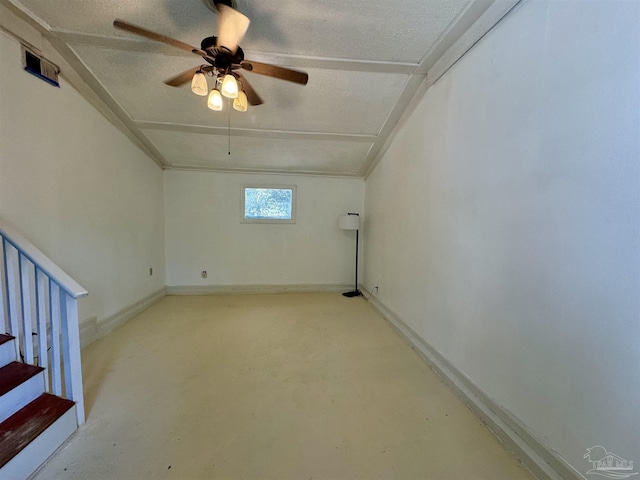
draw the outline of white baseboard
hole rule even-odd
[[[586,479],[548,446],[531,433],[517,418],[490,398],[467,376],[444,357],[375,296],[365,290],[367,299],[377,312],[381,314],[418,354],[442,379],[467,406],[480,418],[499,441],[538,479],[561,480],[581,480]]]
[[[105,335],[148,308],[153,304],[165,297],[167,288],[163,287],[150,295],[126,307],[115,314],[99,321],[95,316],[82,321],[80,325],[80,335],[81,347],[83,348],[99,338]]]
[[[91,343],[97,339],[97,316],[92,316],[82,321],[79,326],[79,332],[80,338],[81,348],[83,348]]]
[[[340,284],[294,284],[290,285],[210,285],[200,286],[196,285],[186,286],[167,286],[167,295],[207,295],[230,294],[269,294],[292,293],[329,292],[339,292],[351,290],[352,286]]]
[[[160,289],[141,300],[123,309],[117,313],[100,321],[95,316],[87,318],[80,323],[80,339],[82,348],[115,329],[143,311],[167,295],[206,295],[229,294],[264,294],[287,293],[332,292],[341,292],[351,290],[352,286],[341,284],[295,284],[291,285],[220,285],[200,286],[196,285],[188,286],[168,286]]]

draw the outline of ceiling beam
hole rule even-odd
[[[194,57],[189,52],[158,42],[154,42],[133,38],[128,38],[120,36],[111,36],[83,33],[52,27],[49,31],[50,35],[68,44],[94,46],[109,49],[126,50],[147,53],[156,53],[175,56]]]
[[[342,141],[368,143],[373,143],[379,138],[375,135],[357,134],[330,133],[322,132],[309,132],[285,130],[275,130],[240,128],[231,128],[231,132],[234,136],[268,138],[311,140]],[[189,133],[220,135],[227,136],[229,132],[229,128],[225,127],[219,127],[205,126],[143,121],[136,121],[135,125],[141,129],[159,130]]]
[[[211,171],[227,173],[254,173],[271,175],[306,176],[316,176],[336,178],[342,178],[346,177],[357,178],[363,178],[359,173],[332,172],[328,172],[309,170],[299,170],[293,173],[291,170],[279,169],[246,168],[228,167],[213,167],[193,165],[174,165],[163,168],[167,170],[204,171]]]
[[[419,65],[414,63],[371,61],[356,59],[323,57],[274,53],[263,53],[247,50],[244,57],[259,62],[292,67],[315,69],[324,69],[367,72],[412,74]],[[97,46],[104,48],[190,57],[190,53],[161,43],[118,36],[107,36],[82,33],[62,29],[50,28],[49,33],[53,36],[69,44]]]
[[[471,24],[455,42],[442,54],[438,57],[436,62],[429,67],[428,74],[430,85],[437,81],[444,74],[504,19],[510,13],[525,0],[495,0],[484,10],[479,18]]]
[[[433,66],[472,26],[496,0],[473,0],[468,3],[460,12],[420,61],[416,72],[426,74]]]
[[[403,114],[415,100],[415,94],[426,79],[426,76],[422,74],[414,74],[409,77],[398,99],[395,103],[393,108],[389,113],[381,129],[378,134],[376,141],[370,150],[361,168],[360,175],[365,176],[369,170],[372,162],[379,157],[380,153],[385,146],[387,138],[391,135]]]

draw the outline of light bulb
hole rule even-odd
[[[192,81],[191,88],[192,92],[198,95],[202,96],[206,96],[208,92],[208,86],[207,81],[205,76],[202,72],[198,72],[194,74]]]
[[[238,96],[235,100],[234,98],[233,107],[234,109],[240,112],[246,112],[248,107],[246,93],[241,90],[238,92]]]
[[[220,91],[216,89],[212,89],[208,96],[207,107],[215,111],[219,111],[223,109],[223,104],[222,97]]]
[[[221,89],[221,93],[226,97],[235,99],[238,95],[238,89],[237,82],[234,76],[230,74],[226,74],[223,79]]]

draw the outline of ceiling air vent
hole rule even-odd
[[[50,84],[59,87],[58,76],[60,70],[57,66],[45,59],[40,55],[23,45],[22,49],[23,55],[23,64],[26,71],[36,76]]]

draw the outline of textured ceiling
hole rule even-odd
[[[39,25],[76,71],[163,167],[363,176],[380,151],[392,129],[435,61],[433,51],[443,50],[443,39],[453,42],[447,35],[470,9],[470,0],[353,0],[349,2],[302,0],[237,0],[237,8],[252,20],[241,46],[247,59],[303,70],[310,75],[306,87],[245,71],[245,75],[265,102],[243,114],[233,111],[213,112],[206,107],[206,98],[193,95],[188,86],[177,88],[167,86],[162,81],[203,62],[200,57],[120,31],[111,26],[116,17],[199,47],[201,38],[216,34],[217,15],[200,0],[55,0],[1,0]],[[489,5],[493,0],[475,0]]]

